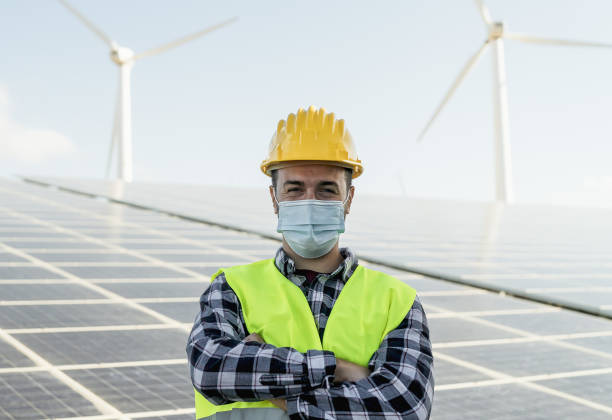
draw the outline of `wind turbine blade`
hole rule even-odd
[[[492,19],[491,17],[488,9],[482,0],[475,0],[476,5],[484,22],[487,26],[492,24]]]
[[[215,25],[206,28],[198,32],[188,35],[166,44],[162,45],[158,47],[147,50],[141,53],[136,54],[133,58],[133,61],[144,57],[156,55],[177,47],[214,31],[232,23],[238,20],[237,16]]]
[[[113,42],[102,30],[97,27],[76,9],[70,4],[65,0],[57,0],[73,14],[93,32],[107,44],[112,47]]]
[[[529,35],[524,34],[512,33],[506,33],[502,36],[505,38],[519,41],[529,43],[552,45],[565,46],[589,47],[612,48],[612,43],[605,43],[585,41],[573,40],[558,39],[537,37]]]
[[[421,141],[441,111],[467,75],[477,62],[489,44],[488,39],[471,58],[466,63],[453,83],[441,102],[424,128],[421,132],[416,141]]]

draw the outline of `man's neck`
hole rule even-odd
[[[309,259],[297,255],[283,239],[282,245],[284,250],[291,258],[295,263],[295,269],[311,270],[320,273],[329,273],[335,270],[343,260],[343,258],[339,250],[338,243],[336,243],[330,252],[319,258]]]

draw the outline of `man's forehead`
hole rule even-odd
[[[298,165],[281,168],[279,170],[279,181],[283,182],[290,179],[292,180],[311,181],[336,180],[342,179],[344,175],[345,169],[341,167],[321,164],[305,164],[303,165]]]

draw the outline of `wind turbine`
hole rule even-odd
[[[495,197],[497,201],[508,203],[514,202],[512,179],[511,156],[508,113],[507,82],[505,68],[504,45],[504,38],[529,43],[549,45],[585,47],[598,47],[611,48],[612,44],[593,42],[545,38],[508,32],[507,27],[503,22],[492,20],[488,9],[481,0],[474,0],[487,29],[488,35],[483,44],[469,59],[461,70],[432,116],[416,140],[421,141],[445,105],[488,47],[493,46],[493,80],[494,130],[495,138],[494,157],[496,181]]]
[[[110,59],[119,67],[119,79],[118,94],[115,111],[111,142],[106,171],[106,176],[109,176],[112,159],[115,146],[118,144],[117,178],[123,181],[131,182],[133,178],[132,161],[132,126],[131,103],[131,72],[134,62],[142,58],[159,54],[182,45],[198,38],[236,21],[237,16],[160,46],[138,53],[128,48],[121,46],[114,41],[65,0],[57,0],[64,6],[98,37],[110,47]]]

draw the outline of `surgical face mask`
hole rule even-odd
[[[278,223],[277,232],[282,233],[285,240],[294,252],[304,258],[311,259],[320,257],[330,252],[338,240],[339,234],[345,232],[344,217],[345,205],[346,201],[310,200],[288,201],[278,202]]]

